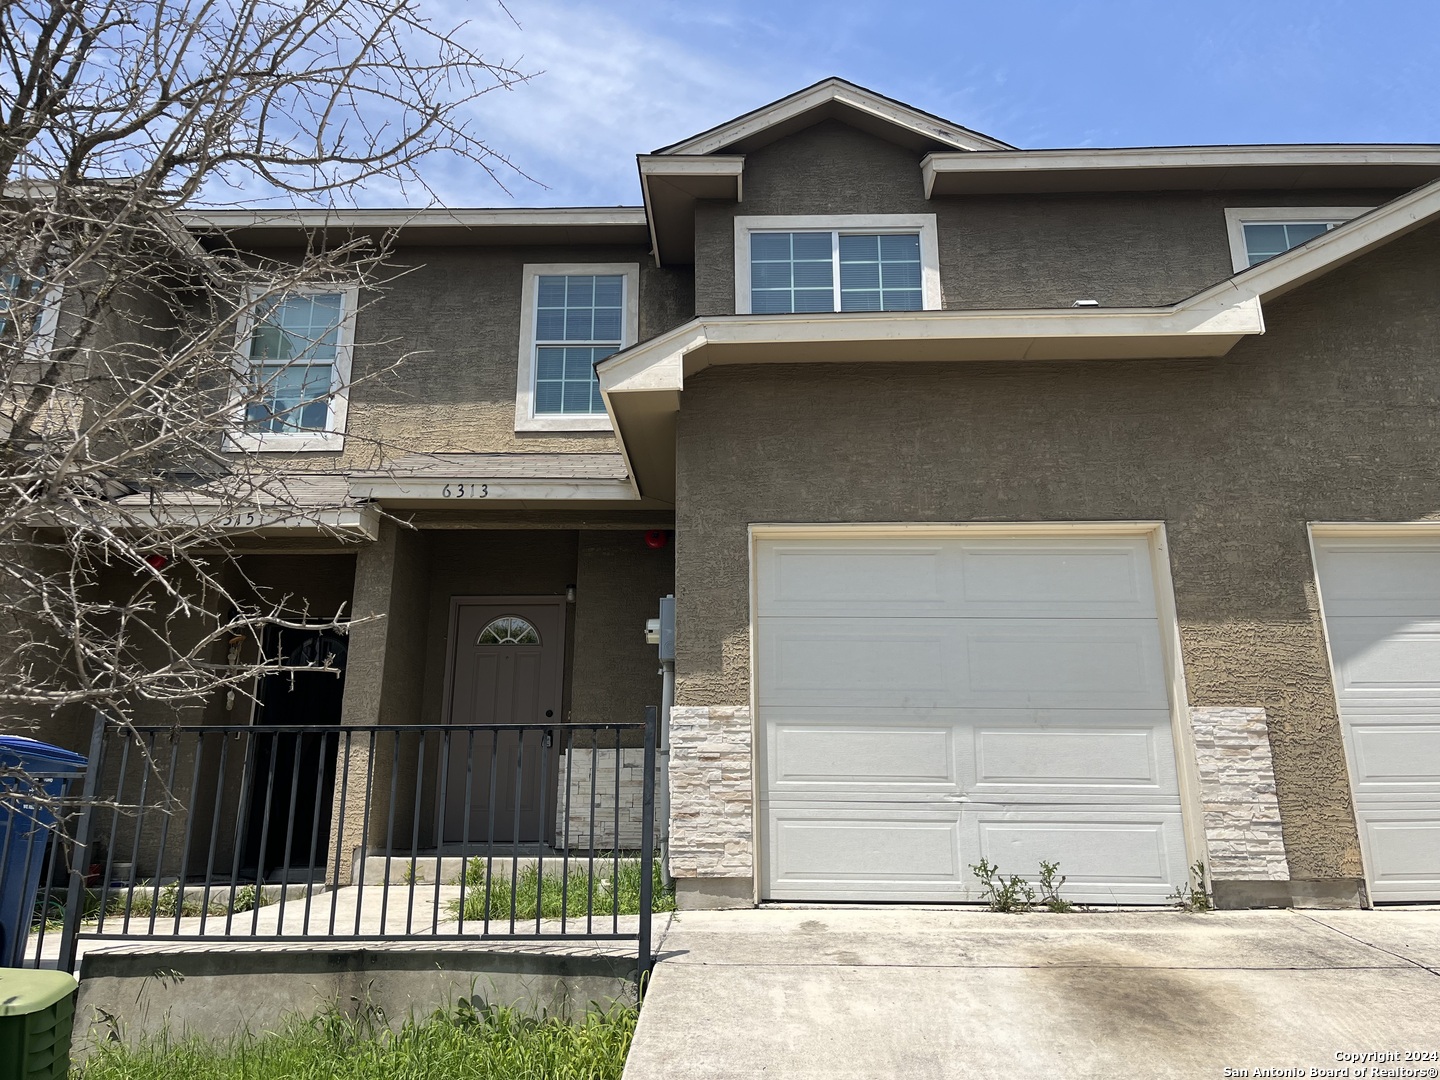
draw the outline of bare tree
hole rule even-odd
[[[302,257],[280,262],[233,251],[184,229],[176,213],[203,198],[222,201],[235,191],[328,205],[353,201],[369,182],[426,192],[419,168],[431,154],[455,155],[498,181],[518,173],[466,125],[476,97],[529,78],[508,63],[491,62],[427,20],[418,0],[5,0],[0,5],[0,546],[0,732],[44,730],[48,718],[100,709],[124,724],[148,701],[181,711],[230,692],[248,693],[258,675],[277,668],[256,648],[267,626],[344,620],[344,611],[307,612],[283,597],[262,597],[248,582],[230,544],[243,528],[279,522],[335,530],[344,490],[296,474],[283,455],[255,453],[247,432],[295,429],[305,409],[339,390],[337,380],[296,388],[286,366],[326,346],[328,326],[298,336],[276,320],[286,298],[315,289],[376,289],[386,276],[384,241],[314,237]],[[263,367],[238,356],[248,328],[286,337],[289,351]]]

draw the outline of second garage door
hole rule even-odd
[[[1375,901],[1440,901],[1440,535],[1415,536],[1315,536],[1315,549],[1341,722],[1369,888]]]
[[[1070,899],[1096,903],[1162,903],[1187,872],[1169,700],[1148,541],[1144,536],[976,538],[952,536],[759,539],[756,546],[755,699],[758,719],[762,897],[781,900],[978,900],[971,866],[983,857],[1006,873],[1034,874],[1041,859],[1059,863]]]

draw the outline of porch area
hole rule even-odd
[[[644,969],[649,959],[650,912],[668,907],[655,854],[655,769],[658,710],[651,706],[640,723],[593,726],[495,725],[288,727],[208,726],[126,729],[101,716],[96,722],[83,795],[86,808],[75,822],[69,875],[47,874],[25,962],[74,970],[80,953],[112,945],[208,948],[223,943],[257,944],[502,942],[628,944]],[[640,781],[632,804],[623,791],[623,766],[615,745],[628,738],[640,741]],[[527,804],[542,808],[541,842],[517,840]],[[435,841],[452,835],[448,820],[459,814],[458,840]],[[615,766],[604,776],[598,764],[606,750]],[[526,769],[526,755],[539,759],[536,771]]]

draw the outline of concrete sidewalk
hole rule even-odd
[[[626,1080],[738,1078],[958,1078],[1211,1077],[1271,1075],[1438,1076],[1440,1060],[1392,1061],[1359,1069],[1336,1055],[1440,1053],[1440,910],[1224,912],[1190,916],[1176,911],[1005,915],[970,910],[807,908],[683,913],[673,916],[657,946],[662,958],[652,979],[624,1076]]]

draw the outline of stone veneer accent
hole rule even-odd
[[[677,878],[750,878],[753,873],[752,748],[750,708],[743,706],[675,706],[670,714],[670,871]]]
[[[1288,880],[1290,876],[1282,832],[1265,710],[1257,707],[1191,707],[1190,715],[1200,779],[1209,873],[1214,880]]]
[[[590,831],[593,812],[594,824],[594,845],[597,850],[614,848],[639,849],[642,837],[643,786],[643,748],[624,748],[620,749],[619,804],[619,840],[615,839],[616,793],[616,750],[579,748],[561,757],[559,764],[556,813],[556,845],[566,840],[566,788],[569,787],[569,817],[568,842],[571,850],[588,848],[591,842]],[[592,758],[594,768],[592,805]],[[572,776],[570,769],[571,760],[574,768]]]

